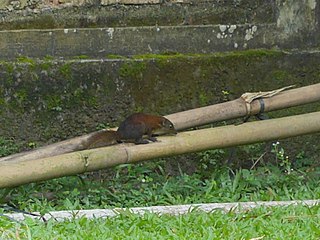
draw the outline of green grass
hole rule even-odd
[[[227,166],[221,163],[226,153],[222,150],[216,150],[206,151],[195,155],[197,166],[192,174],[187,174],[182,166],[178,164],[174,165],[175,172],[168,171],[165,159],[135,164],[126,164],[104,171],[77,176],[65,177],[39,183],[33,183],[11,189],[0,190],[1,202],[7,202],[27,211],[40,211],[44,213],[53,210],[107,208],[182,204],[195,203],[250,201],[292,200],[315,199],[320,198],[320,168],[302,165],[301,161],[307,162],[306,157],[295,164],[291,163],[289,159],[285,156],[285,152],[280,145],[274,145],[273,153],[279,165],[263,164],[253,170],[241,169],[231,171]],[[15,148],[11,141],[6,141],[6,147],[0,147],[0,153],[13,151]],[[257,149],[252,149],[253,153]]]
[[[0,230],[2,233],[1,239],[249,239],[261,237],[261,239],[319,239],[320,235],[320,206],[310,207],[299,205],[298,206],[278,207],[267,208],[263,207],[256,208],[250,211],[243,211],[239,213],[232,211],[225,213],[218,211],[206,213],[194,211],[185,215],[176,216],[164,215],[160,216],[156,214],[147,213],[141,216],[125,212],[118,216],[110,218],[89,220],[85,218],[62,222],[57,222],[53,220],[49,220],[46,224],[36,220],[29,219],[21,223],[10,222],[4,219],[0,220]]]
[[[246,201],[309,199],[320,198],[320,182],[319,177],[320,169],[314,169],[308,172],[297,169],[291,170],[290,174],[276,166],[270,165],[262,166],[254,170],[240,169],[231,174],[227,167],[220,166],[216,169],[200,170],[190,175],[181,172],[176,175],[168,175],[164,169],[165,161],[160,161],[130,165],[121,165],[105,173],[94,175],[90,174],[79,177],[66,177],[39,183],[30,184],[12,189],[4,199],[25,210],[46,212],[50,210],[125,207],[180,204],[193,203],[225,202]]]
[[[198,203],[247,201],[298,200],[320,198],[320,169],[303,153],[297,155],[295,159],[289,159],[280,144],[276,143],[268,154],[274,158],[276,164],[269,164],[262,161],[253,170],[243,169],[230,169],[228,165],[222,163],[227,154],[225,150],[212,150],[195,154],[195,166],[192,173],[187,174],[185,162],[181,159],[169,166],[163,159],[136,164],[124,164],[106,171],[56,179],[44,182],[29,184],[12,189],[0,190],[2,203],[9,203],[27,211],[38,211],[45,213],[54,210],[68,210],[102,208],[147,206]],[[126,212],[115,218],[89,220],[84,218],[60,223],[51,220],[46,224],[30,219],[17,223],[0,216],[0,239],[98,239],[178,239],[248,239],[260,237],[264,239],[319,239],[319,206],[310,207],[298,206],[266,208],[262,207],[249,211],[238,213],[232,211],[225,214],[220,212],[205,213],[193,212],[183,216],[159,216],[155,214],[135,215]],[[15,152],[18,148],[13,141],[0,138],[0,152],[2,156]],[[253,145],[245,148],[251,154],[253,163],[262,155],[258,145]]]
[[[3,157],[14,153],[18,151],[18,147],[14,142],[12,139],[7,139],[0,137],[0,157]]]

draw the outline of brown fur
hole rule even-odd
[[[154,142],[158,140],[154,137],[158,135],[169,134],[176,134],[176,131],[173,125],[169,120],[162,116],[150,115],[142,113],[135,113],[126,118],[120,125],[117,131],[105,130],[98,132],[94,135],[89,138],[87,144],[88,148],[93,148],[107,146],[115,144],[118,142],[133,142],[136,144],[145,144],[149,143],[148,139],[149,140]],[[144,136],[147,136],[147,139],[144,139]]]

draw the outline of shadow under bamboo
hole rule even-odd
[[[177,136],[171,136],[159,137],[160,142],[152,143],[144,145],[123,144],[100,148],[70,153],[36,160],[9,162],[0,162],[0,188],[11,187],[33,182],[51,179],[64,176],[71,175],[102,169],[125,163],[132,163],[157,158],[211,149],[222,148],[259,142],[287,138],[302,135],[320,132],[320,112],[311,113],[276,119],[246,123],[239,125],[226,126],[179,133]]]

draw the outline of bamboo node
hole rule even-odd
[[[127,157],[126,158],[126,162],[129,163],[131,162],[131,159],[130,154],[126,147],[124,149]]]
[[[84,153],[79,152],[80,158],[84,163],[84,167],[86,171],[89,165],[89,160],[88,162],[89,157],[88,156],[83,154]]]

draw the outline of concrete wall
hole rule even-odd
[[[67,57],[81,55],[86,55],[90,57],[104,57],[108,54],[131,55],[137,54],[174,52],[191,53],[205,53],[262,48],[281,48],[289,49],[318,47],[318,5],[316,0],[300,1],[291,0],[283,1],[255,1],[223,2],[215,0],[207,1],[148,1],[102,1],[68,0],[58,1],[23,0],[19,1],[8,1],[0,6],[2,18],[0,28],[10,30],[0,32],[0,55],[2,59],[14,58],[20,55],[40,58],[48,55],[58,57]]]

